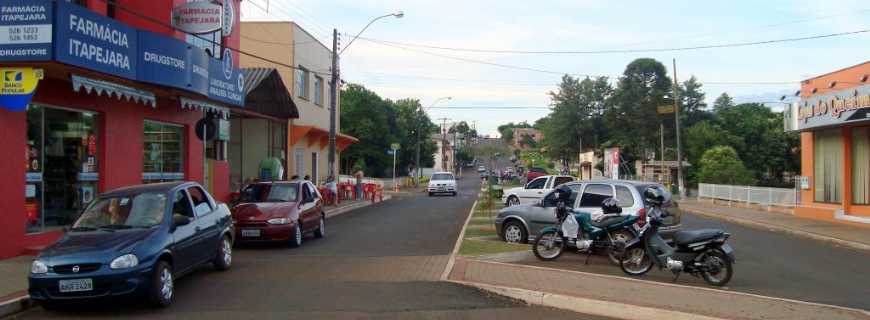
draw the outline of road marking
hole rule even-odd
[[[445,281],[447,280],[450,272],[451,272],[455,262],[455,258],[460,248],[465,233],[470,220],[474,213],[478,201],[476,200],[473,204],[465,222],[459,234],[458,238],[455,243],[453,250],[451,253],[447,263],[444,270],[441,275],[440,280]]]

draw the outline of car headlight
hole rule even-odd
[[[137,256],[133,254],[125,254],[113,260],[110,264],[110,269],[120,269],[131,268],[137,266],[139,262]]]
[[[39,260],[34,260],[32,263],[31,269],[31,273],[34,274],[43,274],[48,272],[48,267],[46,264]]]
[[[278,225],[284,225],[289,224],[293,221],[291,219],[287,218],[274,218],[276,219],[271,219],[267,220],[268,225],[269,224]]]

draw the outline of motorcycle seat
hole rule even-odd
[[[627,218],[625,217],[618,216],[616,217],[609,217],[604,219],[600,221],[591,221],[590,224],[594,226],[599,228],[603,228],[607,226],[621,222]]]
[[[678,245],[688,245],[693,243],[705,241],[713,239],[720,237],[724,234],[724,231],[716,229],[698,229],[700,230],[679,231],[674,234],[674,242]]]

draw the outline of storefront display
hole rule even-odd
[[[146,120],[144,124],[144,142],[143,183],[150,183],[170,181],[175,181],[184,179],[183,165],[183,156],[182,151],[184,150],[183,137],[183,127],[181,126]]]

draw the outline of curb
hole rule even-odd
[[[639,306],[630,304],[576,297],[515,288],[460,281],[450,281],[473,287],[502,296],[526,302],[527,304],[555,308],[584,314],[631,320],[665,319],[676,320],[726,320],[721,318],[670,310]]]
[[[730,222],[758,229],[762,229],[770,231],[786,233],[796,236],[818,241],[827,242],[837,245],[863,251],[870,252],[870,245],[853,241],[840,239],[815,233],[767,224],[751,220],[722,215],[707,211],[693,208],[681,207],[681,209],[701,216]]]
[[[0,302],[0,319],[23,311],[34,306],[35,304],[30,298],[30,296],[25,294],[26,295],[15,298],[6,301]]]
[[[338,208],[326,213],[326,217],[327,219],[349,212],[361,208],[386,201],[392,199],[392,195],[384,195],[383,200],[375,203],[369,201],[365,201],[361,202],[348,206]]]
[[[453,268],[455,264],[455,260],[464,238],[465,233],[470,220],[474,214],[474,211],[478,202],[479,201],[475,200],[464,224],[455,243],[453,250],[451,253],[447,263],[444,270],[441,275],[440,280],[443,281],[447,281],[449,275]]]

